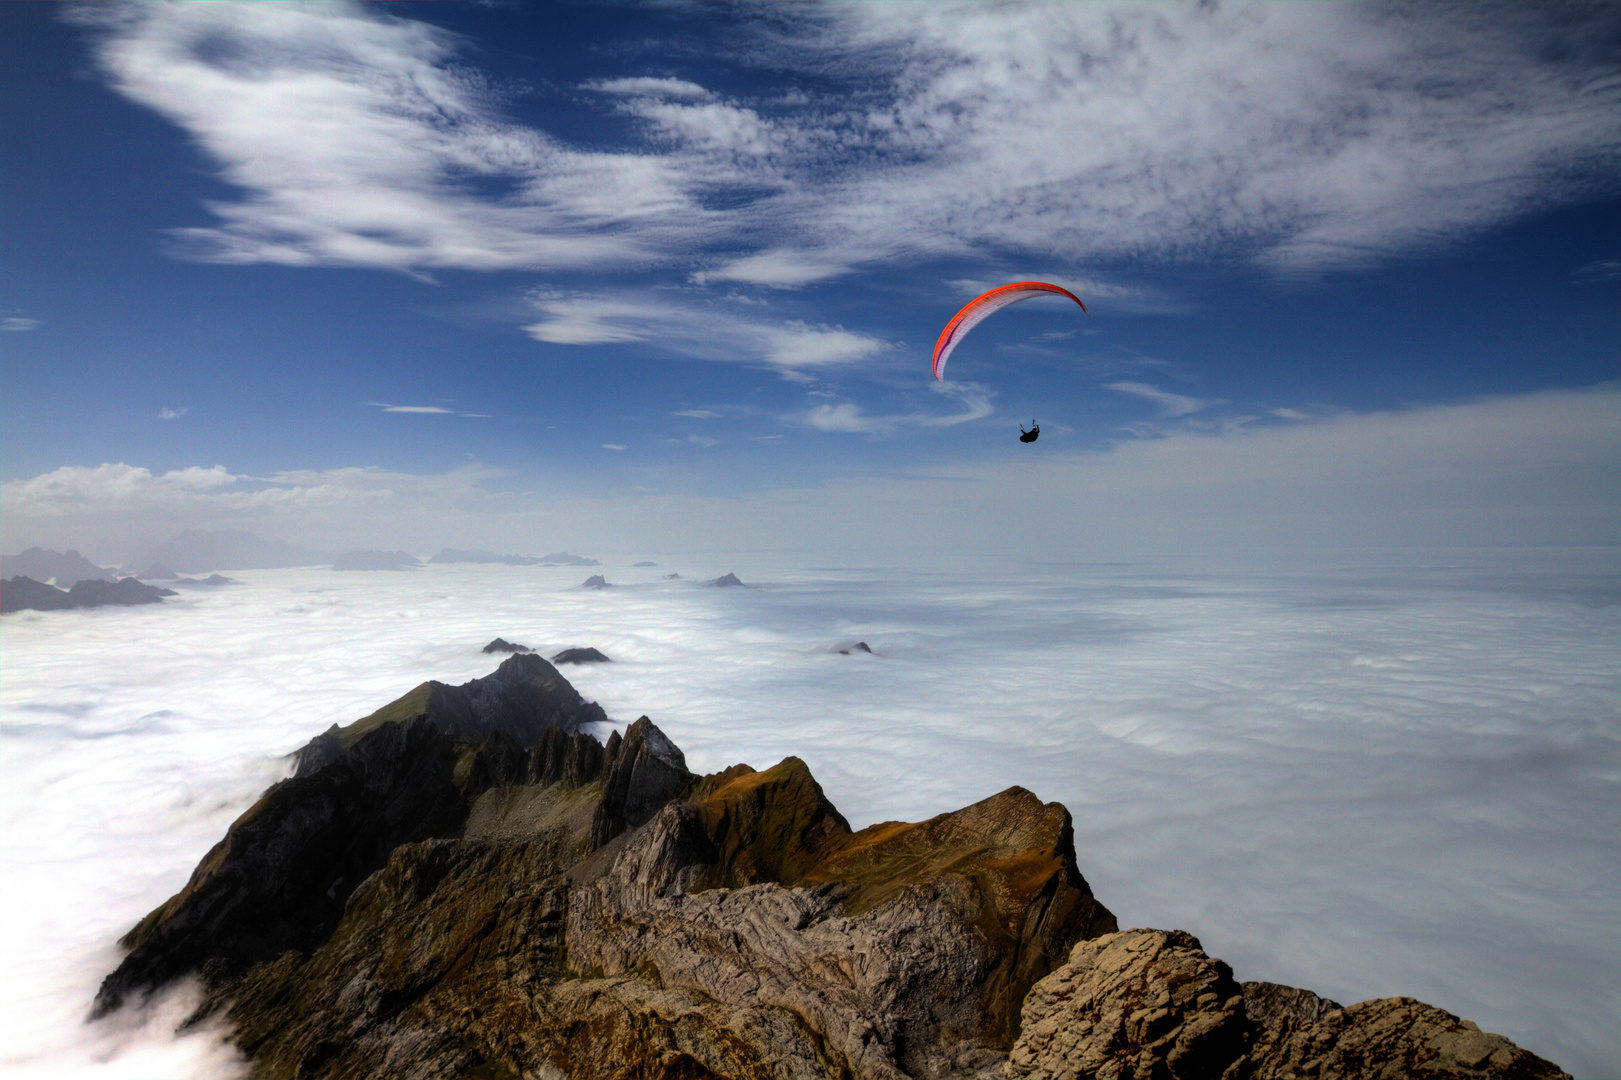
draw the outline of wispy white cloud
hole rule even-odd
[[[1237,4],[1191,6],[939,4],[922,9],[858,4],[805,12],[806,31],[772,55],[827,43],[847,65],[882,64],[895,94],[868,117],[876,137],[914,160],[861,173],[829,218],[842,235],[864,235],[873,246],[915,235],[941,242],[1079,257],[1245,253],[1283,272],[1361,264],[1398,251],[1425,248],[1589,191],[1619,143],[1613,120],[1618,74],[1614,63],[1576,44],[1610,20],[1600,7],[1570,11],[1570,23],[1530,8]]]
[[[1578,270],[1575,276],[1579,281],[1608,281],[1621,280],[1621,259],[1608,259],[1593,262],[1585,265]]]
[[[689,241],[706,216],[688,194],[678,169],[656,156],[570,150],[541,132],[502,122],[481,83],[455,64],[458,41],[432,26],[345,3],[271,6],[156,3],[79,11],[77,17],[102,31],[98,57],[117,89],[185,128],[245,196],[212,204],[220,225],[175,230],[180,253],[204,261],[369,266],[403,270],[610,266],[646,261],[667,245],[657,236],[680,218],[680,235]],[[488,196],[488,184],[505,190]]]
[[[533,301],[546,318],[523,328],[537,340],[555,344],[576,345],[641,342],[663,351],[708,360],[758,364],[791,375],[871,360],[893,349],[888,342],[836,326],[812,325],[800,320],[769,319],[764,311],[751,306],[741,311],[723,302],[694,297],[623,294],[576,295],[540,294]]]
[[[436,406],[417,406],[395,405],[376,402],[367,402],[363,404],[380,408],[383,412],[430,414],[452,414],[452,410]]]
[[[34,318],[15,316],[0,317],[0,332],[28,332],[38,329],[41,324],[40,320]]]
[[[1154,403],[1163,417],[1182,417],[1202,410],[1220,402],[1212,400],[1202,400],[1166,391],[1145,383],[1128,381],[1105,384],[1108,389],[1145,399]]]
[[[727,281],[785,289],[795,288],[833,278],[849,272],[855,259],[838,259],[830,254],[778,249],[733,259],[712,269],[693,273],[690,279],[696,284]]]
[[[860,406],[852,403],[822,404],[783,419],[825,432],[887,435],[906,428],[915,429],[949,427],[986,417],[994,412],[989,389],[977,383],[955,381],[929,383],[930,389],[938,395],[956,399],[960,406],[958,411],[945,414],[916,411],[904,414],[870,415]]]
[[[671,415],[695,419],[716,419],[720,417],[721,413],[705,409],[690,409],[671,412]]]
[[[821,404],[802,414],[802,420],[806,425],[821,431],[853,433],[883,433],[893,430],[894,424],[890,419],[867,416],[861,407],[852,403]]]
[[[362,404],[377,408],[384,412],[395,413],[437,415],[452,415],[468,418],[488,418],[488,414],[461,412],[439,406],[422,406],[400,405],[378,402],[363,402]]]
[[[166,407],[161,409],[158,418],[164,421],[171,421],[179,418],[184,415],[189,411],[189,407],[183,407],[176,409]]]
[[[775,366],[796,369],[819,368],[867,360],[889,349],[889,344],[870,336],[845,330],[842,326],[812,325],[795,319],[766,330],[766,360]]]
[[[664,97],[682,99],[706,99],[713,96],[709,90],[693,82],[671,77],[625,77],[590,81],[585,84],[586,88],[610,94],[643,97]]]
[[[628,446],[621,444],[601,444],[603,449],[614,451],[625,451]]]
[[[243,195],[210,204],[220,223],[175,233],[187,257],[229,262],[375,266],[401,270],[690,266],[694,252],[737,251],[695,278],[794,288],[864,265],[949,253],[1026,253],[1069,266],[1090,258],[1240,256],[1291,274],[1359,264],[1447,242],[1547,206],[1614,189],[1616,65],[1580,43],[1604,35],[1606,8],[1461,5],[834,5],[800,9],[737,31],[729,46],[767,71],[810,71],[842,83],[840,94],[765,91],[758,101],[730,100],[686,80],[632,71],[586,84],[605,108],[640,120],[640,139],[609,151],[585,149],[507,119],[493,95],[465,67],[460,40],[425,23],[362,6],[169,3],[80,10],[100,30],[98,58],[117,90],[181,125]]]

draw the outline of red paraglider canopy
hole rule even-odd
[[[943,379],[943,370],[951,352],[969,331],[990,315],[1011,304],[1042,294],[1054,294],[1068,297],[1085,311],[1084,304],[1074,294],[1059,286],[1043,282],[1027,281],[1005,285],[988,291],[971,301],[958,311],[946,325],[939,337],[933,353],[932,370],[936,379]]]

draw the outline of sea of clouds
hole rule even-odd
[[[0,816],[6,979],[0,982],[0,1070],[9,1076],[222,1077],[243,1071],[215,1028],[173,1035],[191,1000],[183,985],[145,1010],[84,1024],[99,979],[117,964],[116,937],[182,886],[201,856],[269,783],[289,771],[284,756],[330,725],[356,719],[428,678],[457,683],[488,673],[498,661],[478,650],[497,634],[549,654],[568,645],[597,646],[615,662],[563,670],[621,726],[647,713],[702,771],[801,756],[854,827],[951,811],[1017,783],[1071,809],[1081,871],[1123,925],[1187,928],[1243,978],[1299,984],[1343,1002],[1408,993],[1505,1035],[1581,1077],[1617,1078],[1621,1043],[1621,572],[1613,551],[1447,553],[1245,568],[1169,564],[1020,564],[983,561],[927,569],[799,566],[665,557],[658,567],[433,566],[410,573],[340,573],[325,569],[238,572],[239,586],[185,592],[159,606],[7,615],[0,623]],[[700,582],[732,569],[751,587],[715,590]],[[575,587],[594,571],[616,585],[600,592]],[[862,639],[874,655],[830,651]]]

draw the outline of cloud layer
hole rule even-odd
[[[653,545],[601,568],[616,589],[581,592],[578,568],[434,566],[410,575],[354,575],[315,569],[232,573],[246,585],[179,596],[154,607],[7,616],[0,624],[4,653],[0,867],[8,917],[0,928],[10,976],[0,987],[0,1068],[32,1075],[234,1076],[232,1063],[207,1033],[173,1042],[180,1004],[141,1027],[84,1029],[81,1019],[100,977],[116,963],[115,937],[176,890],[230,821],[287,768],[282,756],[331,724],[352,721],[429,677],[459,683],[493,666],[478,648],[496,634],[548,653],[570,645],[598,646],[616,662],[568,670],[568,677],[621,724],[647,712],[704,772],[801,755],[852,824],[927,818],[1018,783],[1072,810],[1081,871],[1125,923],[1189,928],[1243,976],[1308,986],[1342,1001],[1410,993],[1505,1034],[1579,1075],[1615,1080],[1617,958],[1593,945],[1621,932],[1610,893],[1621,825],[1621,689],[1614,662],[1621,626],[1614,558],[1541,552],[1279,565],[1248,574],[1197,563],[1021,566],[979,557],[948,573],[905,562],[878,569],[800,569],[762,557],[683,556]],[[714,591],[696,583],[729,570],[752,587]],[[831,645],[865,639],[876,656],[837,656]]]
[[[150,3],[79,15],[99,28],[99,62],[119,91],[183,127],[243,195],[213,203],[218,225],[176,231],[180,252],[207,261],[366,266],[408,271],[644,267],[702,262],[693,280],[795,288],[864,266],[948,254],[1032,253],[1065,263],[1126,258],[1248,257],[1283,273],[1320,272],[1447,243],[1528,212],[1615,189],[1617,64],[1594,44],[1614,37],[1614,10],[1601,4],[1545,10],[1518,5],[822,5],[750,20],[748,7],[727,31],[728,52],[759,88],[740,98],[661,72],[655,58],[575,88],[588,104],[635,122],[637,135],[613,148],[588,147],[508,118],[500,92],[470,69],[460,40],[425,23],[350,4],[295,5]],[[786,92],[767,71],[831,81],[837,93]]]

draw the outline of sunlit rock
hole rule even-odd
[[[1328,1080],[1420,1076],[1440,1080],[1570,1080],[1562,1070],[1465,1020],[1407,997],[1375,1000],[1345,1007],[1304,990],[1268,983],[1236,983],[1227,964],[1207,956],[1196,939],[1182,931],[1132,930],[1080,942],[1064,965],[1035,984],[1023,1005],[1022,1030],[1004,1069],[1009,1080],[1280,1080],[1308,1076]]]

